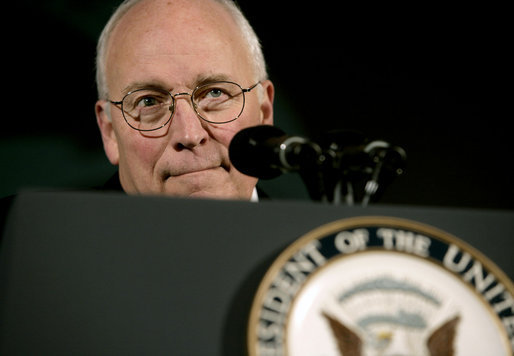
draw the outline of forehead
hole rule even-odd
[[[222,72],[229,76],[237,76],[237,73],[224,73],[228,71],[244,71],[250,68],[248,50],[238,28],[229,12],[219,3],[209,0],[143,0],[130,9],[122,18],[112,33],[109,43],[106,60],[108,87],[128,85],[130,80],[148,80],[149,76],[160,77],[172,77],[180,82],[187,77],[195,77]]]

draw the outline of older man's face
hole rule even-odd
[[[138,4],[127,13],[115,29],[109,43],[106,66],[110,100],[120,101],[129,90],[148,86],[161,88],[174,93],[190,92],[198,85],[207,81],[226,80],[235,82],[246,88],[254,84],[256,80],[246,47],[233,20],[224,8],[215,2],[202,0],[174,0],[170,1],[148,0]],[[245,127],[261,124],[272,124],[273,85],[265,80],[262,84],[264,94],[261,101],[256,89],[246,94],[245,112],[235,121],[224,124],[211,124],[199,119],[192,108],[189,96],[178,96],[174,115],[170,124],[156,131],[142,132],[130,128],[124,120],[120,109],[105,101],[97,102],[96,111],[106,153],[112,164],[119,164],[120,179],[125,192],[132,193],[166,194],[170,195],[246,199],[250,198],[257,179],[240,174],[231,164],[228,157],[228,146],[235,133]],[[106,116],[107,109],[112,112],[112,123]]]

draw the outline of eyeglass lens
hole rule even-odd
[[[163,90],[153,89],[139,89],[128,94],[124,97],[122,105],[124,117],[129,125],[138,130],[155,130],[167,124],[173,114],[176,100],[169,92]],[[224,123],[232,121],[238,118],[242,112],[244,107],[244,94],[242,89],[239,85],[229,82],[217,82],[197,87],[192,94],[192,99],[193,107],[197,114],[204,120],[213,123]]]

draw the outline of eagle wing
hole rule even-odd
[[[338,348],[342,356],[361,356],[362,348],[362,342],[359,336],[339,321],[334,318],[323,311],[323,315],[327,320],[337,342]]]
[[[460,320],[460,316],[456,316],[456,317],[448,321],[441,326],[433,332],[430,336],[427,341],[427,346],[431,356],[450,356],[454,355],[454,341],[457,329],[457,325]]]

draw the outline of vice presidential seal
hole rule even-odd
[[[319,228],[302,237],[288,248],[276,259],[261,282],[252,307],[248,330],[248,353],[253,356],[280,355],[305,356],[320,355],[334,356],[363,355],[512,355],[514,348],[514,287],[512,281],[486,257],[454,236],[429,226],[401,219],[381,217],[363,217],[338,221]]]

